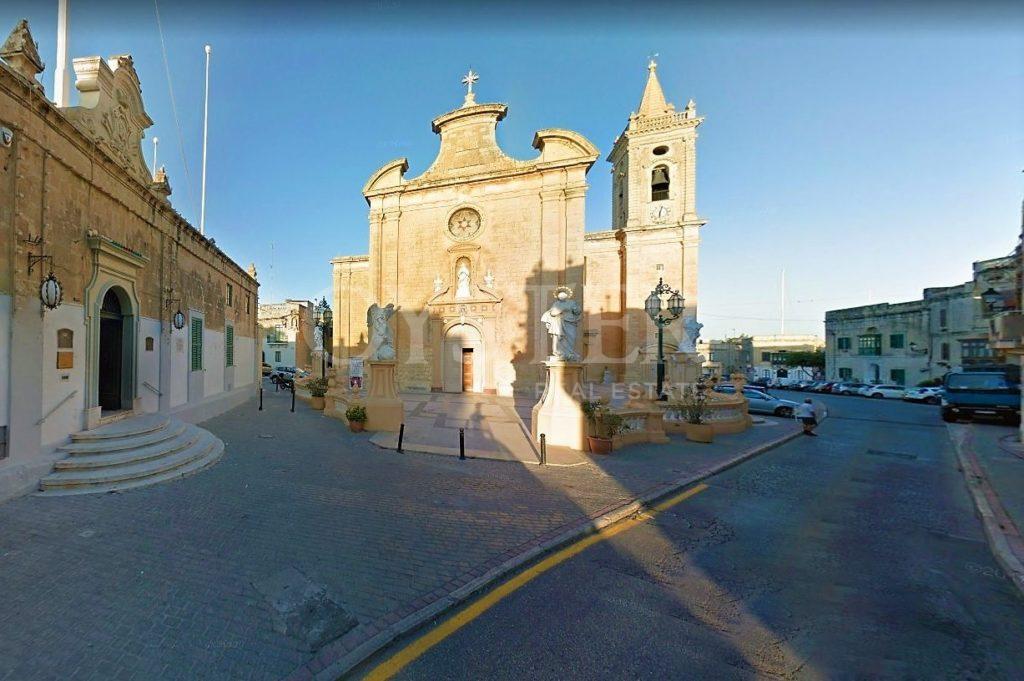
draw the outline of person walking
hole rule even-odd
[[[813,432],[813,428],[817,425],[816,411],[811,398],[806,398],[803,403],[799,404],[795,412],[795,417],[801,421],[803,425],[803,434],[809,436],[818,436]]]

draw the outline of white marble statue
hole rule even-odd
[[[315,352],[319,353],[323,351],[323,330],[321,326],[315,324],[313,334],[314,353]]]
[[[375,303],[368,308],[367,315],[368,334],[372,360],[390,361],[395,359],[396,355],[393,338],[393,333],[389,325],[389,321],[397,309],[391,302],[385,308]]]
[[[698,322],[696,317],[688,317],[683,321],[684,334],[684,338],[679,348],[681,352],[696,353],[697,351],[696,346],[700,336],[700,332],[704,324]]]
[[[456,274],[457,282],[455,298],[470,298],[472,295],[470,289],[470,271],[468,262],[462,260],[458,266]]]
[[[433,282],[433,291],[435,295],[441,293],[444,289],[444,282],[439,273],[435,278]]]
[[[572,299],[573,292],[569,287],[559,286],[554,293],[556,300],[552,305],[542,316],[541,320],[547,328],[552,340],[552,350],[551,359],[565,361],[579,361],[580,357],[575,349],[578,328],[578,324],[582,317],[582,311],[578,302]]]

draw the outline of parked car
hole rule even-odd
[[[272,371],[272,367],[269,363],[263,362],[262,365],[262,376],[266,377],[270,375]]]
[[[833,394],[848,395],[860,395],[859,391],[863,388],[867,387],[867,384],[856,382],[843,382],[845,383],[840,383],[833,386],[831,391]]]
[[[748,408],[750,412],[755,413],[768,414],[783,417],[789,417],[793,415],[795,408],[799,405],[792,401],[780,399],[761,390],[750,387],[745,387],[742,392],[748,401]],[[726,394],[735,394],[735,386],[727,384],[722,384],[715,387],[715,391]]]
[[[875,398],[884,398],[901,399],[907,390],[904,386],[893,384],[877,384],[869,385],[860,389],[859,394],[866,397]]]
[[[961,419],[972,420],[977,417],[1003,420],[1012,424],[1020,424],[1020,386],[1015,376],[1009,374],[1005,371],[973,371],[969,372],[950,372],[944,378],[944,395],[941,402],[942,406],[941,414],[944,421],[951,422]]]
[[[817,383],[815,381],[807,380],[797,382],[789,387],[791,389],[797,391],[805,391],[809,389]]]
[[[283,385],[289,387],[296,377],[297,371],[295,367],[277,366],[270,372],[269,377],[272,383]]]
[[[835,382],[820,382],[815,385],[808,390],[813,392],[824,393],[830,393],[832,388],[835,384]]]
[[[903,401],[920,402],[930,404],[939,404],[945,391],[940,387],[920,387],[913,389],[907,390],[903,396]]]

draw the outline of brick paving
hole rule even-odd
[[[0,639],[0,679],[304,678],[312,674],[388,625],[440,598],[504,560],[574,524],[634,498],[639,493],[778,436],[795,426],[776,422],[704,446],[685,443],[631,448],[574,468],[552,468],[383,450],[300,403],[288,413],[288,396],[267,391],[263,413],[252,402],[203,424],[226,442],[225,456],[216,466],[184,480],[118,494],[56,498],[25,497],[0,505],[0,617],[7,625]],[[303,592],[316,607],[297,614],[272,593],[281,583]],[[356,624],[347,633],[336,628],[347,622]],[[315,641],[341,636],[321,647]]]

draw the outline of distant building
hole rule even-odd
[[[751,337],[752,353],[752,365],[748,373],[751,378],[768,379],[785,379],[810,380],[815,378],[816,368],[809,366],[790,366],[787,355],[791,353],[813,352],[823,350],[826,342],[819,336],[813,335],[764,335]]]
[[[753,361],[753,345],[751,336],[741,335],[741,336],[719,340],[711,340],[701,344],[699,351],[707,358],[703,366],[705,374],[720,377],[726,377],[735,372],[747,373]]]
[[[826,312],[826,375],[829,380],[849,380],[888,382],[915,386],[923,381],[940,378],[948,371],[965,367],[1006,363],[1006,350],[991,345],[989,336],[996,311],[1018,310],[1018,255],[974,262],[972,280],[955,286],[924,289],[922,300],[893,304],[883,303]],[[982,299],[982,293],[993,292],[1000,302],[991,306]]]
[[[280,303],[259,304],[258,320],[263,341],[262,351],[263,361],[274,367],[280,366],[297,367],[308,371],[312,370],[314,312],[312,302],[290,299]]]

